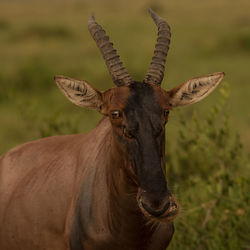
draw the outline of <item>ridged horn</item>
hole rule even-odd
[[[109,38],[103,28],[96,22],[93,14],[92,14],[88,22],[88,27],[89,31],[96,43],[102,54],[106,64],[114,82],[117,86],[120,86],[127,85],[133,82],[133,81],[127,70],[125,68],[120,60],[119,56],[116,51],[113,47],[113,43],[109,42]]]
[[[163,79],[164,75],[165,66],[166,58],[168,53],[170,41],[171,36],[170,27],[166,21],[160,17],[150,9],[149,10],[149,14],[150,13],[152,18],[157,26],[158,30],[158,35],[153,57],[149,68],[144,80],[145,83],[159,84],[160,85]]]

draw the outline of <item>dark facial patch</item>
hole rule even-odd
[[[166,192],[166,182],[164,174],[162,170],[162,147],[164,147],[165,136],[164,129],[163,109],[155,98],[154,90],[151,85],[139,82],[130,85],[130,94],[124,111],[126,118],[124,121],[127,131],[132,131],[133,138],[127,145],[128,155],[130,156],[133,163],[140,187],[157,199],[163,196]]]

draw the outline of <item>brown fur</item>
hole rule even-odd
[[[74,214],[77,199],[82,183],[88,181],[89,174],[94,171],[95,178],[93,190],[93,214],[94,222],[88,229],[88,240],[83,243],[83,249],[164,249],[172,235],[171,231],[172,225],[158,223],[152,224],[143,216],[136,204],[136,192],[134,184],[123,169],[127,162],[123,152],[116,152],[117,148],[113,142],[111,125],[108,118],[104,118],[94,131],[85,135],[58,136],[27,143],[13,149],[3,156],[0,163],[0,221],[1,225],[0,232],[0,249],[9,250],[23,249],[28,250],[39,249],[54,250],[69,250],[69,236]],[[119,158],[111,156],[115,154],[121,154]],[[164,238],[160,238],[159,234],[164,234]]]

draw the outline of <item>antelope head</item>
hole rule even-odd
[[[127,155],[129,169],[127,169],[136,181],[137,187],[137,199],[138,205],[142,212],[145,216],[165,222],[173,220],[179,212],[179,205],[172,194],[167,187],[165,167],[165,126],[168,120],[168,116],[170,111],[177,107],[191,104],[200,101],[216,88],[224,76],[224,73],[220,72],[200,77],[193,78],[170,90],[163,90],[160,85],[163,79],[166,59],[169,48],[171,34],[169,24],[150,9],[149,11],[158,29],[158,35],[153,57],[149,68],[143,81],[139,82],[133,80],[121,62],[117,53],[102,27],[95,20],[93,15],[88,22],[88,28],[91,34],[102,54],[116,87],[103,92],[98,90],[84,80],[78,80],[62,76],[55,76],[56,83],[63,93],[70,101],[79,106],[97,110],[102,114],[109,117],[112,127],[115,142],[118,148]]]

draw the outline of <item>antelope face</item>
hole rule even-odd
[[[90,32],[102,53],[114,82],[118,86],[103,92],[99,91],[85,81],[59,76],[55,78],[58,86],[69,100],[78,106],[96,109],[104,115],[109,116],[113,129],[113,134],[118,146],[127,156],[130,166],[130,173],[134,176],[138,186],[137,199],[138,205],[145,216],[165,222],[173,220],[179,212],[179,205],[167,187],[165,169],[165,124],[167,123],[169,111],[178,106],[188,105],[200,101],[210,93],[217,86],[225,74],[220,72],[201,77],[193,78],[168,91],[161,88],[160,85],[163,78],[165,63],[170,41],[170,28],[166,21],[165,21],[150,10],[151,15],[158,28],[158,37],[154,54],[150,67],[143,81],[141,82],[134,82],[124,67],[105,32],[92,16],[89,21],[89,28]]]
[[[130,166],[127,170],[136,182],[138,187],[137,196],[138,205],[144,214],[149,217],[167,221],[171,220],[178,214],[179,206],[173,196],[167,187],[165,172],[165,128],[168,118],[169,110],[172,108],[168,101],[169,94],[158,86],[140,82],[134,82],[127,86],[113,89],[105,93],[105,99],[109,101],[104,102],[103,112],[109,117],[113,127],[113,132],[117,145],[120,149],[127,156]]]

